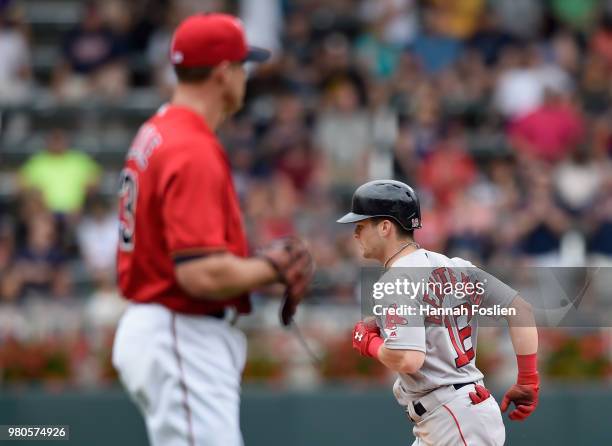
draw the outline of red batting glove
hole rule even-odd
[[[353,332],[353,337],[352,342],[353,348],[360,352],[361,355],[378,359],[378,352],[384,341],[380,336],[380,330],[376,325],[362,321],[360,321],[355,326]]]
[[[471,392],[470,391],[469,396],[471,400],[474,405],[477,404],[481,403],[490,397],[490,392],[483,386],[476,384],[475,387],[475,392]]]
[[[539,376],[537,370],[537,357],[535,353],[531,355],[517,355],[518,373],[517,383],[510,388],[504,396],[500,408],[503,413],[507,410],[511,402],[515,403],[516,409],[509,413],[509,418],[513,420],[521,421],[529,417],[536,408],[538,403],[539,381]]]

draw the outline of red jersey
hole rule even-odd
[[[176,263],[217,252],[227,251],[242,257],[247,256],[248,249],[238,201],[234,188],[229,163],[221,145],[202,117],[186,107],[165,105],[140,128],[128,153],[120,181],[120,236],[118,252],[118,282],[123,295],[132,301],[160,303],[175,311],[193,314],[209,314],[217,312],[226,306],[234,306],[241,312],[248,312],[250,308],[248,296],[242,296],[222,302],[191,297],[180,288],[173,269]]]

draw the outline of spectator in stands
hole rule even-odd
[[[314,56],[314,46],[312,40],[311,32],[312,32],[308,16],[300,9],[295,8],[286,16],[281,42],[283,47],[283,51],[280,57],[292,59],[303,67],[305,67],[312,63]]]
[[[3,288],[5,299],[12,300],[33,295],[45,297],[49,295],[58,296],[66,296],[70,289],[70,278],[65,265],[65,258],[57,246],[56,224],[52,216],[48,214],[28,221],[26,245],[16,248]]]
[[[442,207],[452,206],[457,198],[462,196],[464,191],[469,188],[476,178],[477,169],[474,161],[467,151],[464,130],[460,123],[450,124],[446,131],[446,135],[435,147],[431,154],[423,161],[419,173],[419,184],[431,192],[435,198],[437,204]]]
[[[325,37],[318,50],[318,57],[313,61],[316,72],[314,79],[318,80],[317,85],[312,85],[317,88],[316,95],[317,102],[329,102],[329,95],[334,88],[342,84],[351,83],[359,103],[362,107],[367,101],[367,80],[365,74],[354,62],[351,43],[345,35],[340,33],[334,33]],[[280,73],[283,76],[296,77],[291,73]]]
[[[410,133],[413,140],[415,152],[420,159],[424,158],[430,154],[438,141],[441,127],[442,111],[441,98],[435,84],[429,80],[419,79],[414,88],[411,100],[411,120],[407,125],[410,129]]]
[[[597,16],[597,11],[601,1],[599,0],[551,0],[551,10],[553,15],[558,21],[576,31],[583,31],[590,28],[594,22]]]
[[[439,13],[446,33],[456,38],[463,40],[472,36],[475,31],[479,21],[480,17],[483,13],[486,2],[485,0],[464,0],[460,1],[450,0],[433,0],[430,2],[438,6],[438,15]]]
[[[85,8],[85,12],[82,21],[76,27],[66,34],[63,45],[63,57],[61,62],[56,68],[54,75],[54,83],[55,91],[61,99],[72,100],[79,100],[92,96],[104,98],[119,98],[125,93],[128,83],[128,71],[125,61],[127,46],[125,41],[106,23],[98,5],[94,2],[89,2]]]
[[[348,80],[341,80],[329,87],[326,93],[326,106],[319,115],[315,129],[316,145],[322,149],[324,167],[327,171],[326,176],[336,185],[347,190],[367,178],[368,161],[372,145],[370,127],[370,119],[365,109],[361,107],[355,85]]]
[[[15,197],[17,202],[17,210],[14,221],[9,221],[10,226],[14,230],[15,246],[25,246],[27,239],[28,229],[28,225],[30,221],[40,218],[46,218],[50,211],[45,204],[42,192],[39,189],[29,188],[22,191]]]
[[[575,77],[579,74],[584,53],[579,44],[577,37],[572,33],[565,31],[560,31],[555,34],[549,43],[549,63],[556,64],[559,68],[565,72],[565,79],[562,80],[567,84],[571,84],[570,76]]]
[[[597,162],[585,147],[578,150],[574,151],[569,159],[560,164],[555,168],[554,175],[555,190],[563,207],[574,215],[579,216],[583,214],[595,205],[594,200],[601,188],[604,176],[607,171],[603,165]]]
[[[483,57],[485,63],[489,66],[496,64],[500,54],[505,48],[513,43],[514,39],[511,34],[500,27],[499,18],[492,8],[483,13],[480,17],[478,25],[475,32],[468,41],[468,46],[480,52]]]
[[[532,111],[540,105],[543,99],[544,87],[534,65],[534,56],[526,53],[524,46],[519,44],[505,47],[499,57],[500,74],[496,80],[493,97],[494,105],[497,111],[504,117],[509,120],[519,117]]]
[[[612,52],[609,64],[601,55],[594,51],[587,56],[583,63],[583,68],[580,81],[580,98],[585,112],[595,116],[602,116],[609,110],[612,103],[612,87],[610,87],[610,77],[612,74]]]
[[[262,138],[261,143],[262,150],[257,161],[257,173],[260,174],[271,168],[288,178],[293,186],[300,196],[308,190],[319,173],[321,162],[320,155],[312,142],[311,131],[308,124],[308,117],[303,103],[296,94],[285,93],[278,96],[275,101],[275,113],[274,117],[267,126],[268,130]]]
[[[447,11],[440,7],[429,6],[424,12],[424,21],[423,25],[424,29],[420,32],[408,49],[420,62],[427,73],[431,74],[435,74],[445,70],[458,60],[463,50],[463,46],[460,40],[448,34],[448,30],[446,24]]]
[[[399,123],[398,111],[391,105],[391,90],[389,84],[385,82],[380,82],[376,83],[372,82],[368,94],[368,109],[371,121],[371,137],[376,149],[377,158],[370,162],[370,176],[379,177],[388,177],[392,173],[383,169],[378,174],[374,164],[378,162],[384,162],[389,165],[387,169],[391,169],[391,164],[387,158],[391,156],[392,149],[398,137]]]
[[[469,123],[484,120],[488,110],[486,110],[487,98],[490,87],[490,74],[482,56],[479,52],[471,50],[464,53],[461,59],[453,69],[447,70],[438,77],[436,88],[438,94],[441,99],[445,113],[451,116],[460,115],[462,121]]]
[[[501,28],[519,38],[526,39],[536,37],[541,28],[545,10],[545,3],[540,0],[494,0],[491,4],[500,20]]]
[[[412,136],[410,129],[407,125],[404,125],[399,128],[398,137],[394,146],[393,177],[409,184],[416,184],[417,173],[419,162],[416,152],[414,139]]]
[[[81,210],[88,192],[96,186],[100,175],[100,168],[86,153],[69,149],[67,137],[64,131],[60,129],[55,129],[50,132],[47,139],[47,147],[39,153],[32,156],[20,169],[20,178],[22,187],[26,189],[33,188],[42,192],[47,207],[56,214],[69,215],[76,214]]]
[[[86,310],[88,326],[104,330],[113,329],[127,305],[126,301],[120,297],[116,284],[115,273],[115,266],[118,237],[118,219],[114,209],[106,198],[100,195],[91,195],[86,203],[83,217],[78,224],[76,230],[76,235],[80,254],[84,261],[86,269],[94,289],[89,299]]]
[[[0,12],[0,52],[2,59],[2,63],[0,63],[0,105],[20,104],[29,97],[31,84],[30,50],[24,26],[20,24],[16,18],[11,17],[10,10]]]
[[[422,199],[421,209],[423,224],[423,228],[415,232],[416,242],[427,249],[442,251],[446,249],[448,240],[453,222],[450,219],[448,208],[438,205],[436,201],[430,197],[424,196],[420,193],[420,197],[425,198],[425,200]]]
[[[515,244],[515,222],[517,209],[520,209],[520,201],[519,180],[515,160],[510,157],[500,157],[490,162],[487,169],[487,176],[484,183],[489,189],[496,219],[496,226],[490,234],[491,247],[490,260],[494,262],[499,261],[506,265],[511,264],[516,253]]]
[[[366,0],[361,2],[360,9],[360,15],[362,19],[368,26],[356,41],[356,51],[361,60],[374,75],[384,79],[393,75],[396,71],[401,53],[406,46],[412,43],[417,34],[418,29],[416,0]]]
[[[92,195],[86,203],[84,214],[76,229],[79,250],[91,277],[97,282],[103,282],[114,277],[116,254],[118,239],[118,220],[116,214],[105,198],[99,195]]]
[[[239,14],[244,25],[248,40],[252,44],[267,48],[272,52],[273,56],[277,54],[280,47],[281,32],[284,25],[284,20],[282,12],[283,4],[277,0],[259,0],[255,2],[248,0],[241,0],[239,3]]]
[[[577,44],[572,36],[565,33],[558,33],[543,49],[536,45],[530,45],[528,51],[529,63],[538,79],[543,90],[542,102],[544,101],[546,91],[551,91],[560,95],[568,95],[574,92],[574,82],[570,75],[576,71],[579,65]]]
[[[361,62],[372,75],[382,79],[388,78],[396,72],[397,66],[401,55],[402,47],[390,44],[383,40],[384,26],[383,21],[372,25],[368,32],[361,35],[356,43],[356,50]]]
[[[587,231],[588,251],[592,263],[597,264],[612,265],[612,168],[607,164],[604,172],[602,184],[593,200],[595,205],[589,208],[584,218],[584,223]]]
[[[555,266],[559,260],[559,251],[563,234],[569,229],[571,223],[569,217],[558,204],[553,190],[552,175],[546,165],[534,163],[526,167],[525,172],[526,176],[524,201],[515,211],[515,217],[511,223],[514,227],[516,244],[518,251],[532,261],[543,266]]]
[[[611,9],[602,15],[601,23],[591,37],[590,44],[592,51],[603,58],[607,63],[608,73],[612,72],[612,7]]]
[[[296,225],[295,216],[298,204],[294,187],[286,176],[276,174],[263,181],[253,181],[245,199],[248,232],[256,245],[264,245],[280,237],[285,237],[296,233]]]
[[[300,139],[294,140],[285,147],[278,159],[276,166],[277,171],[287,177],[297,192],[302,196],[310,190],[311,186],[316,182],[317,177],[320,173],[320,167],[321,163],[319,153],[316,151],[308,137],[304,137]]]
[[[566,95],[550,89],[546,91],[544,103],[531,112],[517,119],[510,128],[509,133],[512,143],[518,154],[526,160],[536,159],[551,162],[557,162],[573,151],[583,139],[585,131],[583,117],[572,103],[571,98]]]
[[[287,93],[276,96],[274,103],[275,107],[274,117],[267,126],[268,130],[262,138],[262,145],[268,153],[268,162],[273,164],[274,161],[270,159],[280,156],[287,146],[309,138],[310,131],[307,124],[307,114],[303,103],[297,95]]]
[[[359,13],[362,20],[369,25],[373,25],[379,29],[381,41],[389,45],[396,47],[402,47],[411,43],[416,36],[419,27],[418,20],[418,5],[416,0],[361,0]]]
[[[473,188],[458,194],[449,213],[449,218],[452,223],[449,230],[449,237],[446,249],[450,256],[457,256],[469,259],[473,262],[482,264],[491,250],[492,240],[497,229],[494,203],[479,196]]]

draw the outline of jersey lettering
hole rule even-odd
[[[153,152],[162,142],[162,138],[155,126],[151,124],[144,124],[139,131],[132,144],[128,152],[127,160],[131,159],[135,161],[141,171],[146,169],[148,165],[148,161]]]

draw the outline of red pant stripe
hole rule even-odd
[[[457,427],[462,441],[464,446],[467,446],[467,444],[457,419],[452,411],[445,405],[442,406],[449,412],[449,413],[452,417]]]

